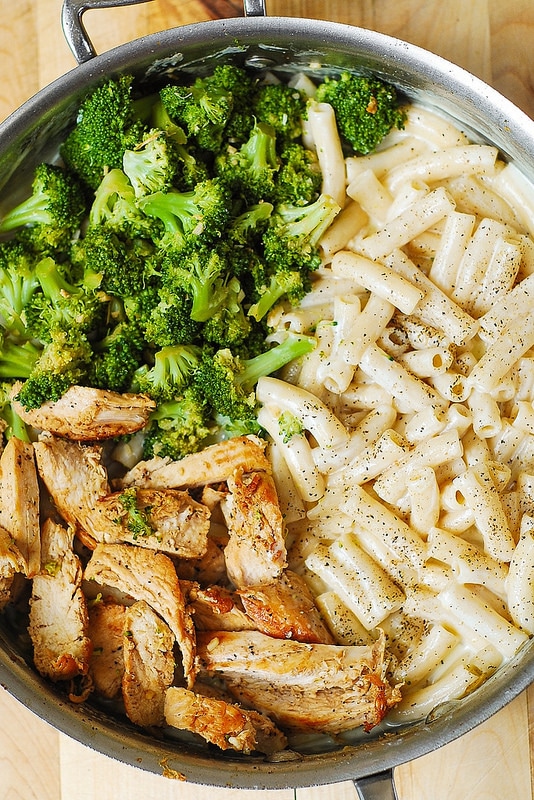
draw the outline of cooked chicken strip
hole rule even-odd
[[[335,641],[326,627],[314,602],[313,597],[304,579],[296,573],[286,570],[278,579],[270,583],[239,590],[237,593],[241,599],[245,612],[258,630],[272,637],[312,643],[334,644]]]
[[[233,438],[210,446],[199,452],[189,455],[178,461],[172,461],[160,457],[140,462],[127,473],[120,482],[120,486],[138,485],[143,487],[160,488],[197,487],[224,482],[238,469],[245,472],[258,471],[271,472],[271,465],[264,453],[265,443],[255,436],[244,436]]]
[[[113,602],[104,602],[100,601],[89,606],[89,623],[88,634],[91,640],[93,648],[90,663],[90,672],[95,693],[103,697],[111,699],[117,696],[121,690],[124,665],[123,646],[124,642],[126,606]]]
[[[93,549],[97,540],[91,528],[91,522],[95,515],[94,509],[99,500],[110,493],[107,472],[102,463],[102,446],[73,442],[44,433],[34,445],[37,466],[42,479],[47,488],[58,511],[65,521],[74,528],[84,544]]]
[[[154,549],[185,559],[198,559],[205,555],[208,545],[208,534],[210,526],[210,513],[208,508],[192,499],[188,492],[174,489],[159,490],[131,487],[121,492],[116,492],[98,500],[89,519],[84,520],[96,541],[109,543],[116,542],[127,542]],[[124,493],[135,492],[135,508],[141,512],[139,526],[124,506]]]
[[[138,600],[143,600],[166,621],[174,635],[181,651],[184,675],[189,689],[193,685],[197,672],[195,632],[189,611],[187,610],[174,565],[168,556],[133,545],[121,544],[98,544],[95,549],[85,569],[85,579],[89,581],[95,580],[99,585],[114,587]]]
[[[199,630],[231,630],[235,631],[250,630],[256,630],[258,626],[245,614],[240,600],[238,596],[223,587],[214,585],[204,589],[194,583],[186,584],[187,588],[186,593],[188,605],[192,610],[195,627]],[[184,581],[181,586],[184,588]]]
[[[283,521],[273,479],[265,472],[253,472],[245,474],[237,470],[228,480],[229,493],[222,506],[230,537],[225,550],[225,559],[228,576],[235,587],[239,589],[271,582],[279,577],[286,565],[286,552]]]
[[[73,532],[49,519],[43,525],[41,536],[42,546],[42,570],[33,579],[28,631],[33,644],[35,666],[40,673],[54,681],[66,680],[88,673],[92,645],[88,635],[88,617],[86,601],[81,589],[82,569],[80,561],[72,549]]]
[[[304,732],[322,732],[335,734],[361,726],[368,730],[380,722],[389,709],[401,699],[399,690],[391,686],[385,678],[386,666],[384,635],[372,647],[311,644],[271,638],[259,632],[198,632],[198,654],[201,672],[222,678],[231,694],[243,705],[269,714],[283,729]]]
[[[39,489],[34,454],[32,445],[12,436],[6,445],[0,458],[0,523],[11,535],[24,560],[26,576],[31,577],[39,572],[41,565],[41,554],[39,508]]]
[[[255,711],[245,710],[217,698],[204,696],[179,687],[172,687],[167,690],[165,698],[165,721],[171,726],[195,733],[224,750],[230,749],[246,753],[257,751],[269,754],[282,750],[287,744],[286,738],[267,717]]]
[[[125,670],[122,682],[122,692],[126,714],[133,723],[142,727],[161,726],[165,721],[164,712],[165,692],[172,684],[174,678],[175,664],[173,653],[174,637],[169,627],[152,609],[144,600],[135,603],[126,610],[125,621],[124,652],[124,662]]]
[[[80,386],[71,386],[58,401],[45,403],[39,408],[27,410],[14,399],[13,408],[26,423],[39,430],[47,431],[55,435],[78,441],[96,441],[134,433],[145,426],[151,413],[155,407],[155,402],[146,396],[139,394],[123,394],[106,390]],[[14,398],[18,390],[17,384],[14,389]]]
[[[204,585],[215,584],[221,582],[226,582],[226,569],[224,557],[224,547],[210,536],[208,537],[206,553],[199,559],[191,560],[179,560],[175,563],[178,576],[181,580],[197,581]]]
[[[11,589],[14,577],[18,573],[26,573],[26,562],[15,543],[10,533],[4,528],[0,526],[0,611],[8,603],[11,598]]]

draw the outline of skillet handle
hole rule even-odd
[[[87,10],[107,8],[138,4],[149,0],[63,0],[61,16],[61,22],[64,35],[71,51],[79,64],[87,61],[97,55],[83,23],[83,15]]]
[[[398,800],[398,796],[395,788],[392,769],[386,771],[362,778],[356,779],[353,781],[357,791],[359,800]]]

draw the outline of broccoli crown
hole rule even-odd
[[[299,90],[282,83],[265,83],[258,88],[253,103],[253,113],[259,122],[265,123],[271,126],[282,141],[291,141],[302,135],[302,120],[306,113],[307,100]]]
[[[35,248],[44,251],[61,248],[67,248],[86,211],[85,197],[81,185],[74,176],[59,166],[46,163],[41,163],[35,168],[31,195],[4,215],[0,223],[0,233],[8,232],[29,225],[29,237]]]
[[[154,364],[151,368],[145,364],[137,370],[133,377],[133,386],[136,390],[147,394],[158,402],[163,402],[175,399],[178,394],[188,385],[200,359],[201,348],[192,345],[175,345],[162,348],[154,354]]]
[[[403,129],[406,115],[399,106],[397,94],[394,87],[376,78],[368,77],[344,72],[337,78],[326,78],[317,88],[314,101],[329,103],[334,109],[339,133],[355,152],[365,154],[375,149],[385,136],[394,127]]]
[[[60,154],[67,165],[92,189],[97,188],[107,170],[122,167],[124,151],[135,147],[143,138],[146,125],[139,117],[133,95],[133,75],[123,75],[119,77],[108,80],[92,91],[81,104],[76,125],[67,137],[60,149]]]
[[[218,310],[211,314],[205,322],[202,331],[203,338],[208,342],[218,346],[235,348],[243,344],[250,334],[251,322],[245,313],[242,303],[243,299],[243,294],[240,283],[236,277],[232,277],[223,284],[222,293],[224,299]]]
[[[121,321],[102,339],[93,344],[93,354],[88,373],[87,382],[94,387],[120,392],[129,391],[135,371],[140,368],[144,360],[145,339],[139,327],[133,322]]]
[[[185,289],[175,288],[171,291],[163,286],[158,292],[158,302],[152,307],[148,316],[143,319],[142,325],[145,337],[149,343],[157,347],[163,347],[171,345],[192,343],[199,337],[202,327],[200,323],[192,319],[191,313],[192,307],[192,299]]]
[[[172,459],[181,459],[186,455],[202,449],[213,430],[213,423],[210,423],[206,404],[199,392],[192,386],[188,386],[178,398],[160,404],[151,417],[148,429],[143,441],[143,458],[162,457],[168,457]]]
[[[171,191],[167,192],[158,192],[141,198],[139,204],[145,214],[158,219],[163,223],[165,234],[159,243],[164,246],[170,246],[177,250],[184,248],[190,240],[207,243],[220,236],[228,221],[231,209],[229,192],[222,182],[216,179],[208,179],[197,184],[193,190],[186,192]]]
[[[150,507],[141,508],[138,501],[138,487],[132,486],[125,489],[118,495],[117,500],[119,504],[122,508],[122,512],[117,521],[121,523],[126,529],[132,533],[134,541],[140,537],[153,535],[154,531],[150,521]]]
[[[286,204],[298,206],[307,205],[315,201],[320,196],[322,181],[322,175],[316,153],[306,148],[298,142],[291,142],[282,151],[280,155],[281,166],[276,181],[275,200],[277,204]]]
[[[229,285],[230,281],[226,269],[226,263],[217,248],[197,248],[186,251],[177,266],[168,259],[164,264],[164,280],[169,289],[185,292],[191,299],[191,306],[190,317],[195,322],[205,322],[215,315],[235,294],[235,288]]]
[[[248,314],[253,318],[258,321],[262,320],[276,303],[283,298],[288,300],[292,304],[297,304],[310,289],[310,281],[309,274],[298,270],[280,270],[271,277],[269,283],[261,287],[258,292],[259,296],[257,301],[249,308]]]
[[[233,420],[255,420],[257,406],[254,388],[260,377],[272,374],[290,362],[315,348],[315,338],[290,333],[284,341],[272,348],[248,359],[244,359],[234,355],[230,349],[221,349],[212,354],[208,351],[204,352],[195,375],[195,383],[213,409],[214,413]]]
[[[211,82],[206,78],[197,77],[191,86],[170,85],[163,87],[160,93],[162,102],[171,119],[179,125],[184,127],[188,138],[193,138],[199,147],[208,151],[217,152],[222,144],[224,131],[232,113],[233,105],[232,93],[221,85]]]
[[[135,148],[125,150],[123,158],[123,169],[133,188],[136,198],[157,192],[169,190],[179,167],[178,156],[171,139],[164,131],[152,128]]]
[[[260,123],[255,124],[246,142],[238,149],[230,147],[216,158],[215,169],[217,174],[231,190],[235,194],[241,197],[247,205],[258,203],[262,200],[268,201],[273,198],[275,193],[276,175],[280,167],[280,162],[276,148],[276,137],[274,129],[265,123]]]
[[[232,97],[232,109],[224,131],[225,139],[234,144],[244,143],[248,138],[254,124],[254,118],[251,112],[251,98],[255,91],[257,80],[241,67],[230,64],[218,64],[212,74],[206,78],[210,85],[230,93]]]
[[[41,290],[33,294],[26,307],[25,319],[28,334],[44,342],[50,342],[58,329],[68,331],[73,328],[87,335],[100,326],[105,316],[106,310],[100,296],[83,290],[83,288],[71,283],[58,264],[50,257],[46,257],[35,266],[35,274]]]
[[[35,362],[31,371],[17,395],[17,399],[25,409],[37,408],[47,401],[56,402],[70,386],[82,384],[87,377],[92,355],[92,349],[86,337],[78,331],[73,329],[69,332],[58,330],[52,339],[46,345]]]
[[[107,172],[95,191],[94,200],[89,212],[88,222],[90,226],[104,225],[122,236],[129,238],[137,236],[148,238],[156,237],[160,234],[161,225],[153,219],[147,217],[141,210],[137,204],[135,191],[127,176],[123,170],[116,168]]]
[[[237,216],[231,219],[227,232],[228,238],[232,241],[232,246],[239,245],[246,245],[255,246],[258,242],[267,225],[269,219],[273,211],[274,207],[271,203],[262,201],[247,208]]]
[[[15,239],[0,244],[0,324],[4,330],[17,337],[26,337],[26,327],[25,310],[39,286],[35,271],[36,256],[28,250],[27,245]]]
[[[153,247],[147,240],[122,237],[107,225],[89,225],[84,234],[73,246],[71,254],[73,262],[81,267],[83,271],[82,282],[87,289],[98,289],[108,294],[120,297],[132,296],[143,288],[150,281]]]

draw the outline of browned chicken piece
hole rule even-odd
[[[207,541],[207,547],[206,552],[200,559],[190,560],[177,560],[176,567],[178,577],[185,580],[196,581],[204,585],[208,585],[226,581],[226,567],[224,557],[224,547],[220,542],[210,536]]]
[[[121,691],[124,663],[123,646],[124,642],[126,606],[113,602],[104,602],[100,601],[89,606],[89,623],[88,634],[91,640],[93,648],[90,663],[90,672],[95,693],[108,699],[114,699]]]
[[[175,489],[143,489],[131,486],[125,493],[135,492],[135,507],[141,514],[142,531],[124,506],[123,492],[116,492],[97,500],[90,519],[86,523],[96,541],[110,543],[133,543],[185,559],[199,559],[206,553],[208,545],[208,534],[210,527],[210,513],[207,507],[191,498],[188,492]]]
[[[107,472],[102,462],[102,445],[92,445],[73,442],[48,434],[43,434],[38,441],[33,444],[39,473],[59,513],[68,524],[72,526],[83,543],[93,549],[97,540],[91,529],[91,522],[95,516],[94,508],[100,499],[110,493]]]
[[[271,465],[264,452],[266,444],[254,436],[240,436],[212,445],[197,453],[189,455],[178,461],[157,457],[148,461],[141,461],[125,475],[120,483],[121,486],[135,485],[144,487],[163,488],[197,487],[225,482],[237,469],[246,472],[257,471],[271,472]]]
[[[34,650],[34,663],[40,673],[54,681],[68,680],[88,672],[92,647],[88,634],[88,615],[86,601],[81,589],[82,569],[80,560],[72,550],[73,532],[49,519],[44,522],[41,535],[42,549],[42,569],[33,579],[28,629]]]
[[[225,562],[228,576],[236,588],[240,589],[271,582],[279,577],[286,566],[286,552],[283,521],[272,476],[264,472],[254,472],[244,473],[238,470],[228,480],[229,493],[222,506],[229,532],[229,541],[225,549]]]
[[[227,589],[218,585],[202,588],[197,583],[187,584],[187,602],[193,613],[194,626],[199,630],[231,630],[235,631],[248,630],[256,630],[257,626],[245,613],[241,602],[238,596]],[[184,589],[184,581],[181,588]]]
[[[197,670],[195,632],[190,613],[187,609],[173,562],[167,555],[133,545],[121,544],[98,544],[95,549],[85,569],[85,580],[94,581],[101,585],[115,588],[138,600],[143,600],[166,621],[175,637],[181,652],[184,675],[189,689],[193,685]]]
[[[182,730],[187,730],[199,735],[207,741],[216,745],[223,750],[231,749],[239,752],[250,753],[256,751],[271,754],[285,748],[288,743],[283,733],[279,731],[269,718],[255,711],[245,710],[219,699],[203,695],[178,687],[169,687],[165,697],[165,720],[167,724]]]
[[[0,611],[11,600],[11,589],[15,575],[18,573],[25,573],[26,569],[26,562],[15,543],[10,533],[0,525]]]
[[[198,632],[198,654],[201,672],[221,678],[230,692],[239,703],[269,714],[283,729],[299,732],[321,732],[335,735],[347,730],[363,726],[367,731],[379,723],[390,708],[401,699],[400,691],[388,683],[385,676],[388,662],[385,652],[385,639],[383,635],[371,646],[344,646],[320,644],[309,644],[272,638],[258,632],[219,632]]]
[[[256,629],[272,637],[312,643],[334,644],[335,641],[323,621],[319,611],[315,605],[312,595],[304,579],[296,573],[286,570],[278,579],[270,583],[244,589],[238,590],[245,612],[255,625]]]
[[[125,610],[124,665],[125,669],[122,682],[122,692],[126,714],[133,723],[142,727],[161,726],[165,721],[164,713],[165,693],[174,681],[175,663],[173,654],[174,636],[168,625],[153,610],[145,601],[140,600]]]
[[[55,435],[77,441],[97,441],[134,433],[144,427],[156,404],[148,396],[140,394],[126,394],[84,386],[71,386],[58,401],[45,403],[39,408],[27,410],[14,399],[13,403],[14,409],[25,422],[38,430],[47,431]],[[14,398],[21,384],[14,386]]]
[[[11,535],[24,560],[24,571],[27,577],[32,577],[39,572],[41,565],[40,523],[39,516],[39,489],[34,454],[32,445],[13,436],[7,443],[0,458],[0,523]]]

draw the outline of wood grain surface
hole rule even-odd
[[[438,53],[488,81],[530,115],[534,117],[534,3],[530,0],[266,0],[268,14],[333,20],[361,26],[394,35]],[[0,797],[4,800],[216,800],[259,800],[268,796],[274,800],[355,800],[356,792],[351,782],[312,788],[271,792],[216,789],[168,780],[116,762],[58,733],[0,688]],[[399,800],[533,800],[534,690],[527,691],[479,728],[446,746],[397,769],[395,778]],[[0,0],[0,121],[41,88],[77,66],[60,31],[61,0]],[[83,18],[98,53],[151,32],[198,21],[242,15],[240,0],[154,0],[143,5],[87,12]]]

